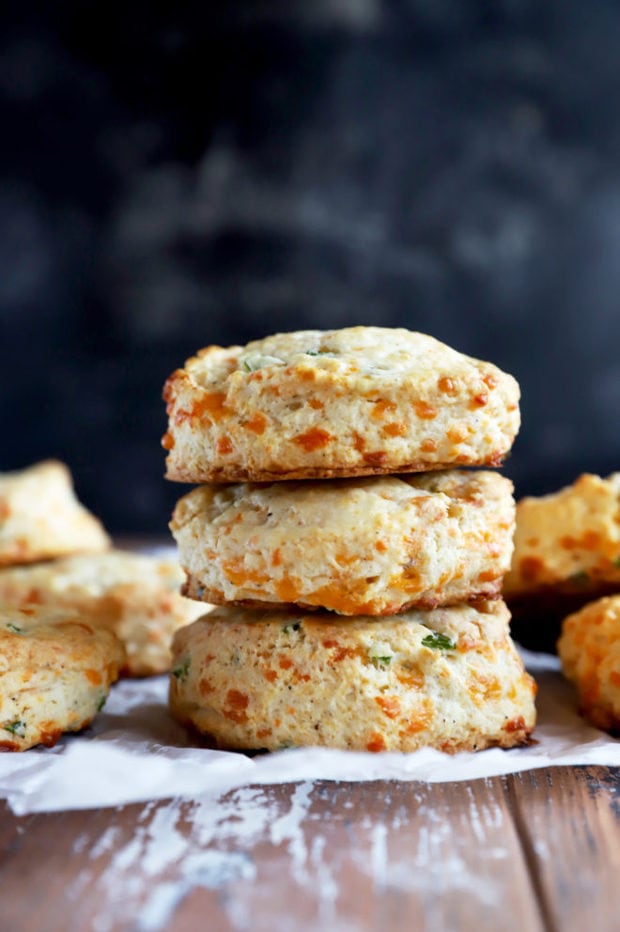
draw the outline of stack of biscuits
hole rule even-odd
[[[178,591],[183,575],[176,561],[112,549],[110,538],[99,521],[77,500],[68,468],[58,461],[45,461],[16,472],[0,474],[0,750],[24,750],[38,744],[53,745],[64,731],[81,731],[104,705],[110,686],[120,675],[143,676],[170,670],[170,641],[175,630],[202,614],[194,602],[181,596]]]
[[[169,423],[164,439],[168,479],[201,484],[177,503],[171,525],[186,576],[185,595],[222,606],[175,634],[169,704],[176,718],[199,729],[215,747],[249,750],[315,745],[348,749],[412,751],[425,745],[452,752],[493,746],[510,747],[526,742],[535,724],[534,688],[509,635],[509,613],[500,596],[503,576],[510,564],[515,516],[511,482],[496,472],[465,467],[499,466],[519,430],[518,383],[493,365],[464,356],[427,335],[400,329],[356,327],[339,330],[279,334],[241,347],[204,349],[169,377],[165,390]]]

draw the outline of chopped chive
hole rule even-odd
[[[391,664],[392,656],[372,656],[371,654],[370,659],[374,666],[380,669],[388,667]]]
[[[190,663],[190,659],[186,658],[182,664],[172,670],[172,674],[178,681],[183,682],[187,679],[189,673]]]
[[[6,731],[11,733],[16,736],[21,738],[25,737],[26,723],[20,720],[16,720],[12,722],[5,722],[2,727]]]
[[[6,626],[8,630],[14,633],[22,633],[22,629],[16,625],[13,625],[15,624],[9,622]]]
[[[101,712],[104,707],[106,703],[107,697],[106,695],[103,695],[100,699],[97,706],[97,712]]]
[[[456,644],[450,637],[438,632],[433,632],[423,638],[421,643],[425,646],[430,648],[442,650],[453,650],[456,648]]]

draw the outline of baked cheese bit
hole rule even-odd
[[[510,747],[526,743],[535,723],[534,686],[509,636],[509,614],[501,599],[476,607],[460,606],[425,612],[410,611],[394,619],[378,620],[368,617],[343,620],[327,613],[255,612],[230,607],[220,608],[175,634],[170,685],[170,707],[175,718],[196,728],[217,748],[252,750],[315,745],[346,749],[374,751],[411,751],[427,746],[450,752],[477,750],[491,746]]]
[[[63,733],[80,731],[91,723],[98,711],[103,707],[111,685],[117,679],[124,660],[124,648],[111,631],[87,622],[74,613],[39,607],[20,611],[0,608],[0,750],[21,751],[38,745],[53,746]]]
[[[565,676],[576,685],[580,711],[594,726],[620,736],[620,595],[598,599],[565,619],[558,645],[558,651]]]
[[[189,578],[183,591],[192,598],[217,603],[240,603],[249,607],[261,605],[319,607],[347,615],[392,615],[410,607],[429,608],[497,596],[511,559],[514,524],[514,504],[511,481],[494,472],[454,470],[409,476],[279,483],[264,485],[203,486],[179,500],[170,526],[179,548],[179,559]]]
[[[115,550],[100,554],[78,555],[42,564],[0,570],[0,605],[22,608],[42,605],[76,611],[88,622],[102,625],[112,630],[125,645],[127,655],[123,667],[123,674],[133,676],[144,676],[166,672],[170,669],[170,642],[175,631],[208,611],[210,606],[184,598],[179,591],[185,575],[176,561]]]
[[[0,565],[27,563],[84,551],[92,552],[101,551],[110,546],[110,541],[100,522],[78,502],[74,492],[70,471],[64,464],[51,460],[39,463],[17,472],[0,473]]]
[[[196,483],[328,478],[435,470],[455,466],[500,466],[519,428],[519,389],[516,380],[491,364],[465,356],[427,335],[404,330],[375,327],[355,327],[338,330],[283,333],[239,347],[207,347],[170,376],[164,390],[170,424],[162,442],[167,451],[167,479]]]

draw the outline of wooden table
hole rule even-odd
[[[90,930],[240,930],[350,932],[357,930],[560,930],[568,932],[620,930],[620,783],[618,771],[600,767],[562,767],[468,782],[433,784],[382,781],[365,783],[319,782],[237,789],[216,800],[159,802],[106,809],[14,817],[4,806],[1,825],[0,929],[12,932]]]

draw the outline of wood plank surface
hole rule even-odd
[[[132,806],[110,811],[36,816],[0,873],[0,883],[13,891],[6,918],[23,928],[83,929],[93,922],[97,929],[154,928],[192,928],[200,916],[209,915],[209,928],[262,929],[295,929],[444,928],[495,928],[494,913],[508,905],[506,928],[541,928],[522,851],[507,808],[501,779],[473,783],[432,785],[399,783],[289,785],[236,790],[218,801]]]
[[[562,932],[582,932],[590,928],[600,932],[618,932],[620,928],[620,781],[618,772],[601,767],[561,768],[512,775],[509,782],[509,794],[515,805],[515,819],[528,860],[547,927]]]
[[[0,887],[4,892],[0,929],[51,932],[139,930],[242,930],[348,932],[375,930],[563,930],[595,928],[599,932],[620,928],[615,893],[619,866],[618,775],[603,768],[559,768],[471,782],[431,784],[380,781],[360,784],[323,782],[236,789],[218,799],[176,800],[103,810],[33,815],[18,819],[4,807],[0,824]]]

